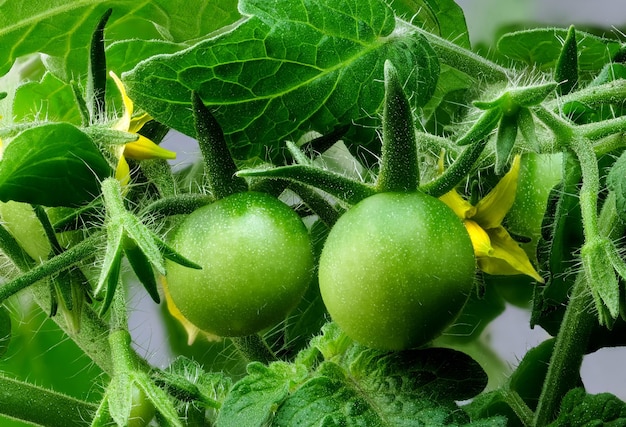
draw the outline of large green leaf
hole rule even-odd
[[[555,66],[563,45],[563,41],[567,36],[568,30],[561,28],[540,28],[529,30],[519,31],[506,34],[499,39],[497,46],[499,51],[510,58],[522,61],[530,65],[537,66],[544,70],[550,69]],[[585,71],[599,70],[614,57],[620,48],[620,43],[614,40],[602,38],[580,31],[576,31],[580,70]]]
[[[469,35],[463,11],[459,5],[453,0],[392,0],[391,4],[397,14],[430,32],[439,35],[443,38],[453,42],[458,45],[465,48],[471,48]]]
[[[131,98],[158,120],[190,136],[196,136],[190,111],[192,89],[196,91],[207,105],[211,107],[229,142],[235,157],[241,159],[266,156],[266,145],[277,147],[285,138],[298,138],[298,131],[316,130],[325,134],[336,126],[376,115],[382,103],[384,92],[382,81],[384,60],[390,59],[398,70],[400,76],[416,105],[424,105],[433,93],[439,70],[438,60],[427,42],[402,21],[397,21],[391,9],[382,0],[281,0],[269,2],[261,0],[241,0],[239,8],[249,18],[232,30],[215,38],[206,40],[180,53],[155,57],[141,63],[132,71],[124,76]]]
[[[236,0],[116,0],[112,1],[96,0],[79,0],[75,1],[57,0],[0,1],[0,47],[0,76],[7,72],[17,57],[37,52],[60,58],[58,62],[69,72],[65,77],[71,78],[73,73],[84,73],[87,69],[88,50],[92,32],[106,9],[113,8],[113,14],[106,31],[106,41],[133,39],[149,40],[154,39],[180,43],[203,36],[235,21],[240,17],[236,9]],[[143,58],[136,57],[137,62]]]
[[[47,206],[76,206],[92,200],[100,193],[100,181],[113,173],[111,168],[91,138],[79,129],[67,123],[51,123],[26,130],[13,139],[4,151],[0,166],[0,200],[5,202],[11,200]]]

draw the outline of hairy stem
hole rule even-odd
[[[587,347],[593,326],[597,323],[595,314],[591,311],[594,304],[585,274],[580,272],[574,285],[572,294],[558,334],[546,377],[535,414],[533,425],[538,427],[547,425],[553,420],[558,412],[562,398],[571,389],[577,386],[581,364]]]
[[[276,356],[261,336],[257,334],[247,336],[231,338],[232,342],[245,359],[251,362],[256,361],[267,364],[277,360]]]
[[[53,427],[68,427],[79,426],[84,427],[97,409],[97,405],[87,402],[47,389],[24,382],[9,378],[0,374],[0,413],[9,417],[35,424]]]

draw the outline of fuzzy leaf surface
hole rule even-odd
[[[80,74],[86,72],[89,45],[92,33],[99,19],[108,8],[113,8],[113,15],[106,29],[106,41],[115,40],[140,39],[145,40],[164,40],[172,42],[182,42],[203,36],[237,20],[240,16],[236,9],[236,0],[158,0],[154,1],[148,0],[131,1],[125,0],[104,1],[100,0],[80,0],[69,2],[62,0],[43,0],[26,2],[6,1],[0,3],[0,45],[12,47],[0,50],[0,76],[5,74],[18,57],[33,53],[44,53],[55,58],[68,73],[63,77],[71,78],[72,72]],[[136,62],[145,58],[135,57]]]
[[[438,60],[430,45],[404,22],[396,19],[390,7],[380,0],[303,0],[282,0],[270,2],[259,0],[241,0],[239,7],[241,12],[248,17],[231,31],[199,43],[179,53],[155,57],[143,62],[124,76],[131,98],[157,120],[195,138],[195,129],[189,111],[192,91],[196,91],[203,101],[212,111],[223,130],[235,159],[265,157],[268,144],[272,156],[285,139],[294,139],[312,128],[324,135],[339,125],[375,116],[382,104],[384,93],[382,81],[384,60],[389,59],[396,66],[401,80],[410,89],[416,105],[422,105],[432,96],[439,72]]]

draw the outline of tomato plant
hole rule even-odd
[[[538,26],[535,22],[504,28],[490,46],[473,46],[461,1],[447,0],[155,0],[150,2],[29,0],[0,2],[0,422],[14,422],[56,427],[124,425],[237,427],[332,425],[374,427],[404,425],[522,426],[625,425],[624,381],[612,388],[585,373],[586,354],[603,348],[624,346],[626,278],[626,108],[626,48],[623,31]],[[494,332],[514,303],[531,320],[511,327],[536,328],[546,340],[512,360],[501,360],[502,341]],[[601,365],[607,379],[619,378],[620,369]]]
[[[320,259],[319,280],[322,297],[332,317],[347,334],[359,342],[375,348],[394,350],[406,349],[423,345],[435,338],[456,319],[468,298],[474,281],[475,262],[471,241],[460,219],[442,202],[430,196],[418,193],[382,193],[368,198],[353,207],[341,217],[328,236]]]
[[[312,251],[307,229],[297,215],[285,204],[269,195],[253,192],[246,192],[232,195],[195,211],[184,219],[174,233],[170,241],[175,250],[202,266],[202,270],[189,269],[172,262],[166,264],[168,289],[174,303],[185,317],[202,330],[218,336],[240,336],[249,335],[274,325],[283,319],[298,303],[310,282],[314,268]]]

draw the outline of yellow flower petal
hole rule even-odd
[[[511,168],[492,190],[485,197],[480,200],[476,206],[476,212],[472,218],[475,221],[484,229],[491,229],[499,226],[507,213],[511,208],[515,200],[520,168],[520,156],[516,155],[512,163]]]
[[[137,133],[145,124],[151,120],[152,120],[152,117],[147,113],[145,113],[137,117],[131,119],[128,131],[132,133]]]
[[[128,132],[130,128],[132,113],[133,115],[134,108],[132,100],[128,97],[125,88],[123,84],[117,75],[112,71],[110,71],[109,74],[114,81],[116,85],[122,96],[122,100],[124,105],[124,110],[123,115],[113,127],[114,129],[123,131]]]
[[[523,249],[514,241],[506,230],[502,226],[486,230],[490,238],[493,251],[487,258],[478,258],[479,267],[485,272],[489,274],[500,275],[514,275],[523,274],[529,276],[543,284],[543,279],[534,268]]]
[[[120,184],[124,190],[130,182],[130,168],[123,155],[119,157],[119,158],[115,173],[115,177]]]
[[[451,191],[438,198],[451,208],[459,218],[463,219],[470,218],[476,213],[476,208],[467,201],[455,190],[451,190]]]
[[[494,250],[491,244],[489,236],[478,224],[471,220],[465,220],[464,224],[470,236],[470,237],[476,257],[487,257],[491,255]]]
[[[161,147],[140,134],[138,140],[136,141],[125,144],[124,149],[124,156],[132,159],[139,160],[153,159],[157,158],[164,159],[176,159],[176,153]]]

